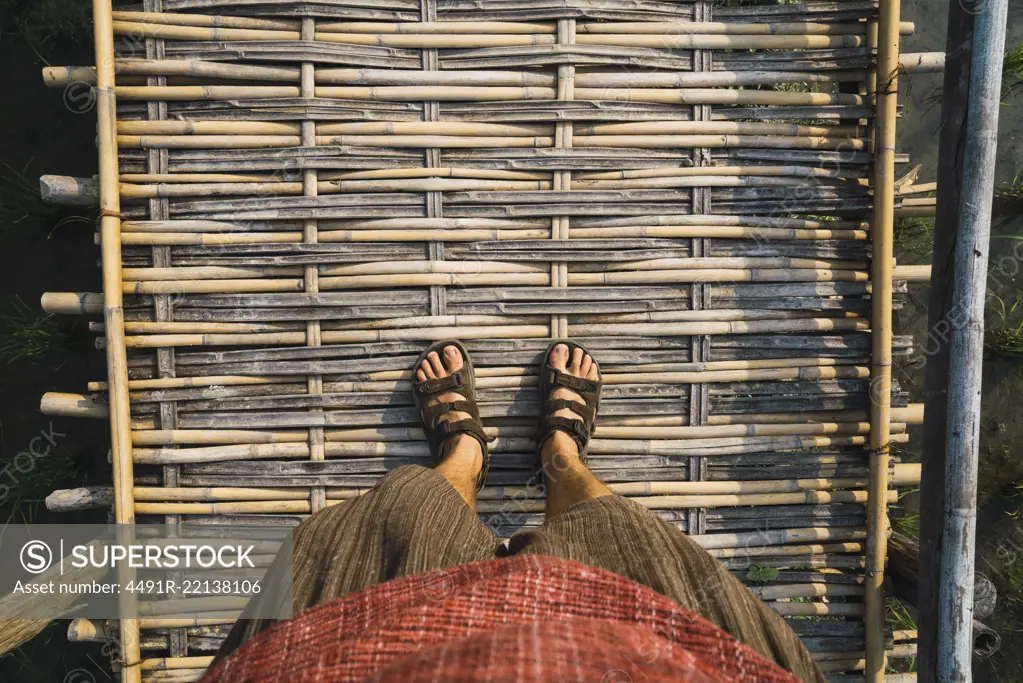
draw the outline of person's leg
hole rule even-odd
[[[650,587],[700,615],[806,681],[823,683],[825,679],[796,635],[787,625],[710,555],[687,536],[637,504],[612,493],[584,463],[575,440],[560,431],[555,433],[543,444],[541,452],[547,488],[546,522],[538,529],[513,535],[508,553],[540,554],[565,558],[611,571]],[[550,359],[553,365],[575,376],[596,379],[589,357],[569,358],[555,348]],[[564,398],[580,400],[565,389],[558,389]]]
[[[483,462],[481,442],[465,434],[454,434],[444,443],[441,462],[433,469],[413,465],[392,470],[367,494],[317,512],[295,529],[291,567],[276,560],[262,583],[269,587],[282,586],[290,580],[292,588],[291,600],[294,615],[319,603],[392,579],[495,558],[499,540],[475,515],[476,492],[475,483]],[[257,633],[277,622],[264,619],[243,619],[238,621],[217,656],[221,659]],[[446,353],[443,361],[433,353],[417,371],[418,378],[443,377],[461,368],[461,355]],[[462,419],[464,413],[452,411],[441,416],[441,421]],[[449,402],[461,399],[451,393],[439,396],[438,401]],[[262,599],[275,601],[276,592],[270,589]]]
[[[541,445],[541,465],[546,480],[547,490],[545,515],[549,519],[559,514],[570,505],[591,498],[612,495],[606,485],[598,479],[583,462],[576,441],[564,431],[556,431]],[[570,353],[566,345],[557,345],[551,350],[550,362],[553,367],[574,376],[595,381],[599,378],[598,368],[589,355],[580,348],[576,348]],[[560,387],[554,391],[552,397],[586,404],[584,399],[576,392],[568,388]],[[572,419],[580,419],[569,407],[554,412],[554,416]]]
[[[443,460],[435,469],[453,486],[469,507],[475,510],[476,502],[476,479],[481,469],[483,461],[482,446],[478,440],[464,433],[452,435],[445,443]],[[443,350],[443,360],[437,352],[431,352],[416,371],[416,379],[421,382],[431,379],[446,377],[462,368],[464,363],[459,350],[453,346],[446,346]],[[440,417],[441,422],[454,422],[472,417],[467,413],[458,411],[449,411]],[[450,403],[466,399],[461,394],[450,392],[441,395],[430,404],[441,402]]]

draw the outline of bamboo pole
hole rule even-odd
[[[898,280],[904,280],[910,282],[929,282],[931,278],[931,265],[913,265],[911,266],[903,265],[892,268],[892,278]]]
[[[748,450],[779,448],[850,445],[865,443],[865,438],[854,436],[810,436],[799,436],[799,430],[794,430],[798,439],[788,439],[771,436],[718,437],[703,439],[696,443],[683,439],[669,439],[655,440],[657,435],[645,435],[646,441],[634,442],[612,439],[593,439],[592,450],[593,455],[611,455],[615,456],[644,455],[674,456],[695,454],[708,456],[727,455]],[[307,443],[269,443],[170,449],[134,449],[135,461],[140,464],[159,465],[247,460],[301,458],[308,457],[310,450]],[[324,450],[329,457],[367,457],[386,456],[419,458],[428,456],[426,445],[420,442],[376,442],[340,441],[335,438],[329,438]],[[507,438],[502,436],[498,438],[493,447],[494,453],[514,453],[527,452],[535,448],[535,443],[529,438]],[[903,433],[898,433],[895,440],[902,441]]]
[[[696,34],[672,32],[667,34],[580,34],[576,39],[576,44],[589,45],[648,47],[667,49],[816,49],[861,47],[864,43],[861,35],[812,34],[808,35],[721,33]],[[477,30],[464,33],[435,33],[431,32],[409,33],[376,33],[317,31],[314,39],[321,42],[399,48],[425,48],[458,49],[547,45],[556,43],[553,32],[535,33],[482,33]],[[224,28],[218,27],[117,20],[112,22],[115,33],[137,37],[152,37],[166,40],[259,41],[293,41],[301,39],[299,31],[246,28]]]
[[[761,90],[739,90],[704,88],[577,88],[579,99],[678,104],[733,104],[795,106],[818,105],[862,105],[864,100],[857,95]],[[387,101],[399,102],[428,100],[439,101],[553,100],[554,88],[534,87],[411,86],[317,86],[314,96],[331,99]],[[192,100],[207,101],[297,98],[300,94],[298,86],[243,86],[221,85],[197,86],[180,85],[176,86],[121,86],[116,89],[117,96],[123,100],[178,101]]]
[[[737,434],[733,432],[713,432],[715,436],[767,434],[759,430],[786,429],[785,425],[798,427],[809,423],[826,434],[829,430],[851,429],[849,425],[856,424],[853,433],[860,433],[863,428],[861,421],[866,419],[865,411],[837,411],[833,412],[807,412],[796,414],[723,415],[713,416],[708,426],[737,426],[750,431]],[[216,430],[189,429],[185,430],[157,430],[137,432],[133,437],[137,446],[184,444],[222,444],[303,442],[305,437],[301,433],[284,431]],[[379,438],[385,440],[418,440],[423,437],[418,430],[392,430],[388,428],[377,428],[369,432],[358,430],[327,431],[327,440],[343,440],[351,436],[359,438]],[[684,427],[681,420],[670,417],[666,418],[616,419],[598,424],[597,431],[628,426]],[[894,421],[892,431],[897,434],[903,429],[897,425],[921,423],[921,404],[915,404],[905,408],[894,408],[891,412]],[[677,433],[679,437],[707,435],[712,432],[689,431]],[[503,433],[501,427],[487,427],[487,433],[495,437]]]
[[[880,5],[878,34],[877,79],[875,96],[876,118],[874,141],[874,196],[871,232],[873,251],[871,274],[872,293],[871,330],[872,339],[870,465],[870,502],[867,507],[867,567],[865,588],[866,678],[868,682],[877,683],[883,680],[886,663],[883,638],[885,611],[883,583],[886,557],[887,522],[887,500],[883,493],[887,491],[890,459],[890,410],[892,343],[892,306],[895,152],[898,97],[897,86],[900,48],[899,29],[900,9],[899,0],[883,0]]]
[[[692,105],[701,104],[714,104],[721,105],[730,104],[792,106],[813,105],[859,105],[864,103],[860,96],[855,95],[759,90],[742,90],[687,88],[683,89],[661,88],[576,88],[579,99]]]
[[[317,25],[318,31],[340,33],[403,34],[418,34],[422,35],[435,34],[485,34],[489,33],[506,34],[555,34],[556,29],[553,23],[546,22],[542,23],[499,21],[422,21],[397,23],[381,22],[322,22]]]
[[[840,331],[869,331],[869,325],[862,319],[804,318],[802,319],[660,323],[639,323],[574,325],[573,330],[581,336],[615,337],[627,334],[639,336],[676,336],[700,334],[716,335]],[[437,341],[448,338],[478,339],[514,338],[519,339],[542,338],[549,333],[547,325],[504,325],[500,326],[436,327],[400,329],[323,331],[323,341],[332,344],[401,341]],[[162,346],[301,344],[305,341],[300,332],[246,332],[242,333],[192,333],[135,335],[126,337],[126,344],[133,348],[150,348]],[[174,293],[176,289],[148,288],[142,283],[126,283],[127,291],[147,291],[153,293]],[[194,287],[179,289],[185,292],[224,291],[225,284],[234,281],[209,281],[215,284],[212,288]],[[452,279],[446,276],[421,276],[425,284],[452,284]],[[491,284],[500,274],[481,280],[485,284]],[[266,291],[261,281],[241,281],[261,283],[253,291]],[[333,289],[334,282],[327,282],[323,289]],[[301,291],[296,287],[289,287],[288,291]],[[232,291],[248,291],[243,287]],[[837,377],[838,371],[829,371]]]
[[[623,227],[589,228],[570,228],[570,238],[588,239],[640,237],[661,238],[706,238],[785,240],[845,239],[865,240],[869,234],[865,231],[853,230],[826,230],[754,227],[738,226],[629,226]],[[579,183],[584,186],[584,180]]]
[[[124,318],[121,284],[120,211],[118,187],[113,29],[110,0],[93,0],[93,25],[97,71],[97,84],[95,90],[98,126],[101,252],[103,275],[104,313],[111,430],[111,457],[115,492],[114,511],[116,521],[121,525],[134,524],[133,475],[127,361],[123,329]],[[120,616],[119,627],[122,683],[139,683],[140,679],[140,637],[134,601],[130,595],[121,595],[118,600]],[[131,580],[132,574],[123,569],[118,571],[119,581]]]
[[[258,29],[268,30],[299,31],[300,27],[300,21],[229,16],[222,15],[212,16],[201,14],[183,14],[156,12],[119,11],[112,12],[112,19],[118,21],[138,22],[152,24]]]
[[[722,268],[675,270],[654,270],[634,272],[617,272],[595,273],[574,272],[569,274],[569,285],[578,286],[680,283],[702,282],[706,283],[739,282],[864,282],[869,280],[866,271],[796,268],[769,268]],[[384,276],[369,276],[383,279],[360,281],[354,279],[337,278],[339,285],[398,284],[402,280],[392,281]]]
[[[967,116],[956,244],[954,250],[953,300],[964,309],[964,315],[951,320],[948,372],[945,474],[946,490],[941,541],[939,605],[937,637],[938,666],[936,679],[941,683],[969,683],[972,679],[974,600],[979,442],[984,345],[984,308],[987,297],[987,273],[997,145],[1003,56],[1009,2],[997,0],[976,15],[970,73],[970,99]]]
[[[176,669],[204,669],[211,665],[214,659],[214,656],[194,656],[190,657],[173,657],[151,658],[142,660],[141,665],[141,671],[173,670]]]
[[[944,71],[945,63],[945,52],[930,52],[928,53],[902,53],[899,60],[900,72],[908,74],[917,73],[927,73],[940,72]]]
[[[679,383],[733,381],[747,381],[759,379],[804,379],[821,378],[814,370],[806,370],[811,374],[799,376],[800,368],[812,368],[846,366],[850,377],[867,377],[867,373],[853,361],[828,358],[789,358],[776,359],[712,361],[693,363],[665,363],[637,365],[619,365],[608,363],[602,380],[606,386],[639,383],[655,379],[662,383]],[[288,376],[213,375],[193,377],[176,377],[129,380],[129,389],[133,391],[161,389],[216,387],[290,383],[295,380]],[[535,366],[500,366],[477,369],[478,386],[482,388],[537,386]],[[339,375],[332,380],[337,383],[347,379],[360,382],[363,392],[381,391],[392,392],[409,389],[411,384],[397,386],[396,381],[412,381],[412,369],[398,369],[401,361],[396,361],[395,369],[366,372],[353,375]],[[815,414],[781,414],[771,417],[775,421],[801,423],[810,421],[859,422],[867,419],[864,412]],[[892,422],[910,422],[917,425],[922,419],[922,404],[915,404],[903,409],[894,409]],[[458,316],[437,316],[429,319],[436,326],[449,325],[457,321]],[[78,400],[76,396],[52,393],[45,394],[47,402],[58,396],[61,404]],[[97,392],[107,390],[106,382],[89,382],[89,391]],[[494,322],[490,317],[479,316],[475,320],[480,323]],[[397,324],[370,326],[378,328],[401,327]],[[780,371],[780,375],[760,371]]]
[[[652,507],[658,506],[655,497],[662,496],[668,501],[678,496],[720,496],[818,492],[830,490],[834,493],[841,489],[852,489],[865,487],[865,478],[814,479],[739,481],[671,481],[612,483],[608,486],[614,493],[625,496],[639,496],[649,500]],[[303,489],[226,487],[143,487],[135,486],[135,500],[149,502],[174,501],[203,502],[305,500],[307,496]],[[528,499],[542,497],[542,490],[533,488],[504,487],[499,489],[485,488],[480,494],[480,500]],[[892,482],[897,485],[914,486],[919,480],[919,465],[894,465]],[[327,490],[328,498],[339,500],[349,499],[362,494],[369,489],[343,489],[331,488]],[[861,492],[852,497],[860,503]]]
[[[646,21],[642,22],[581,22],[576,29],[580,33],[619,34],[635,35],[640,34],[671,34],[676,35],[699,34],[760,35],[862,35],[866,32],[864,26],[857,22],[839,23],[789,22],[765,22],[761,23],[717,22]],[[914,29],[913,22],[901,22],[900,31],[911,34]]]
[[[794,35],[692,34],[679,32],[668,34],[614,34],[610,33],[590,34],[580,34],[576,40],[579,45],[596,45],[630,47],[641,47],[667,49],[701,49],[705,50],[722,49],[744,50],[749,49],[805,49],[856,48],[864,45],[864,38],[859,35]]]
[[[649,509],[677,510],[682,509],[770,505],[858,503],[863,504],[868,500],[866,491],[810,491],[795,493],[672,496],[632,497],[633,501]],[[310,514],[312,510],[307,491],[300,496],[290,493],[291,500],[259,500],[212,502],[135,502],[135,513],[142,515],[165,515],[169,514],[192,515],[277,514]],[[483,501],[478,502],[477,513],[509,513],[508,501]],[[831,538],[853,533],[822,529],[812,529],[791,537]],[[712,534],[699,543],[705,547],[721,547],[714,544],[735,542],[727,539],[744,536],[749,534]],[[544,501],[526,501],[514,502],[514,512],[543,512],[545,505]],[[351,496],[346,494],[344,498],[333,497],[328,493],[326,506],[342,504]],[[887,496],[894,502],[898,496]]]
[[[810,422],[791,424],[713,424],[705,426],[679,427],[658,425],[629,427],[598,425],[596,434],[605,439],[657,437],[678,439],[708,437],[811,435],[818,434],[862,434],[868,432],[865,423],[857,422],[840,423]],[[305,439],[301,432],[187,429],[146,431],[136,434],[136,443],[140,446],[183,444],[236,444],[303,443]],[[327,430],[326,441],[357,441],[378,439],[384,441],[421,441],[423,437],[418,429],[380,427],[368,429]],[[532,436],[531,426],[498,426],[484,428],[489,436]],[[905,432],[905,423],[894,423],[891,430],[897,434]],[[919,467],[911,464],[900,464],[895,469]]]
[[[847,542],[820,544],[803,544],[786,546],[768,545],[758,540],[754,539],[748,548],[734,547],[719,549],[711,548],[707,550],[711,556],[720,559],[726,559],[738,557],[748,558],[787,557],[802,556],[806,555],[813,556],[842,553],[858,554],[863,552],[863,544],[859,542]]]
[[[977,15],[969,6],[951,2],[948,7],[946,44],[947,66],[944,73],[937,178],[939,189],[937,196],[941,211],[936,211],[933,252],[931,256],[934,279],[928,299],[928,329],[948,325],[948,319],[960,304],[952,298],[955,247],[958,239],[958,221],[966,125],[970,101],[969,95],[973,37]],[[925,382],[926,418],[923,430],[922,451],[928,453],[928,466],[922,473],[920,503],[920,538],[919,549],[920,575],[917,604],[919,609],[920,651],[918,667],[922,680],[937,680],[938,658],[945,655],[937,647],[938,617],[941,608],[940,583],[941,552],[946,496],[945,467],[947,427],[947,395],[949,364],[949,344],[939,344],[927,357]]]
[[[711,135],[620,135],[577,135],[578,147],[616,148],[621,147],[633,149],[691,147],[724,148],[737,147],[781,149],[818,149],[865,150],[865,141],[848,137],[831,137],[807,135]],[[492,137],[461,135],[413,135],[388,134],[384,135],[318,135],[317,144],[358,147],[407,148],[437,147],[449,149],[487,147],[512,148],[549,147],[553,139],[544,136]],[[269,147],[297,147],[300,143],[299,136],[286,134],[245,135],[241,134],[200,135],[189,131],[185,134],[149,135],[118,135],[118,143],[123,149],[156,148],[179,149],[257,149]],[[321,96],[361,100],[360,93],[339,91],[330,93],[322,91]],[[445,96],[434,95],[435,99],[458,99],[466,93],[445,87]],[[902,204],[908,207],[933,205],[933,200],[926,198],[921,200],[905,199]],[[186,90],[177,90],[167,99],[192,99]],[[496,88],[492,88],[495,99],[520,99],[507,97]],[[265,130],[285,130],[266,125]],[[230,100],[237,94],[227,89]],[[137,126],[127,126],[128,131],[141,128]],[[134,92],[123,95],[133,98]],[[167,86],[185,88],[191,86]],[[477,88],[477,100],[481,94]]]
[[[48,175],[41,175],[39,182],[41,199],[48,203],[69,206],[93,206],[97,204],[98,192],[97,184],[95,178],[78,178],[66,176]]]

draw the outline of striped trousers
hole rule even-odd
[[[404,466],[391,471],[366,495],[314,514],[295,529],[290,578],[283,566],[271,566],[265,584],[292,580],[291,597],[295,614],[315,605],[395,578],[517,554],[538,554],[573,560],[610,571],[649,587],[693,611],[805,681],[822,683],[826,680],[795,633],[713,557],[679,530],[634,502],[614,494],[574,504],[535,529],[515,533],[505,546],[480,520],[442,475],[421,466]],[[216,658],[221,659],[251,637],[277,622],[270,619],[243,619],[236,623]],[[517,512],[514,501],[509,501],[509,512]]]

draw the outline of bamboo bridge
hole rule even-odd
[[[496,442],[479,514],[502,537],[542,521],[542,499],[530,480],[540,355],[551,337],[583,339],[603,366],[605,390],[590,463],[609,484],[692,535],[790,623],[835,682],[884,680],[887,660],[914,654],[914,634],[885,626],[886,507],[920,475],[891,450],[923,416],[891,378],[892,358],[911,352],[911,339],[892,335],[892,311],[910,281],[927,279],[927,271],[893,264],[893,217],[933,213],[930,186],[895,182],[908,159],[894,150],[898,75],[931,66],[927,55],[901,55],[899,0],[818,0],[797,4],[671,0],[152,0],[113,11],[108,0],[95,0],[96,66],[46,68],[49,85],[90,84],[97,99],[100,164],[99,180],[51,179],[53,194],[90,195],[99,203],[104,292],[46,294],[42,303],[49,312],[93,315],[110,374],[81,394],[47,394],[42,407],[48,413],[110,418],[113,440],[113,489],[64,497],[63,509],[111,505],[117,523],[158,519],[183,528],[207,523],[294,525],[313,512],[358,496],[392,466],[429,461],[409,391],[411,362],[432,339],[461,338],[474,356],[483,421]],[[72,625],[73,639],[117,638],[122,682],[178,683],[199,680],[232,620],[185,618],[168,613]]]

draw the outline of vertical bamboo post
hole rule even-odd
[[[300,92],[303,99],[308,101],[315,98],[315,65],[311,62],[302,62],[300,74]],[[311,427],[309,432],[310,460],[321,461],[325,459],[324,432],[323,427]],[[303,277],[304,291],[311,294],[319,293],[318,267],[314,264],[304,266]],[[318,195],[318,171],[314,169],[303,169],[303,196],[314,197]],[[319,319],[306,322],[306,346],[311,347],[318,347],[322,345],[321,325]],[[306,120],[301,123],[302,143],[304,147],[316,147],[316,123],[312,120]],[[311,511],[315,513],[324,508],[326,504],[326,493],[323,485],[310,488],[310,501]],[[319,241],[318,221],[314,219],[304,220],[303,243],[314,244]],[[303,17],[301,21],[301,40],[306,41],[315,41],[315,18]],[[323,375],[309,375],[307,379],[307,390],[310,395],[323,394]],[[322,412],[322,409],[315,409],[310,412]]]
[[[1001,78],[1008,0],[992,0],[984,4],[976,18],[970,77],[970,91],[964,147],[964,160],[954,258],[953,302],[966,313],[951,319],[946,438],[945,479],[946,500],[944,508],[940,576],[937,651],[939,655],[937,671],[938,683],[969,683],[972,679],[973,628],[976,526],[976,506],[984,337],[984,313],[1001,87]]]
[[[931,265],[932,277],[928,303],[928,330],[934,331],[940,342],[927,349],[923,435],[923,457],[920,487],[920,503],[919,584],[916,604],[920,612],[917,665],[920,681],[936,680],[938,653],[937,644],[943,516],[945,501],[945,468],[949,350],[946,333],[956,305],[952,295],[952,278],[963,165],[965,128],[969,103],[969,81],[975,14],[972,7],[954,2],[949,4],[946,43],[946,61],[943,85],[937,178],[936,214]]]
[[[875,106],[872,237],[871,296],[872,363],[869,459],[866,576],[865,588],[866,680],[871,683],[883,682],[886,663],[884,636],[885,612],[883,586],[887,539],[887,502],[890,430],[889,417],[890,410],[892,343],[892,288],[896,122],[898,97],[897,83],[900,42],[899,32],[900,10],[899,0],[881,0],[879,10]]]
[[[569,101],[574,100],[575,65],[562,64],[558,67],[557,96],[559,100]],[[555,125],[555,147],[560,148],[572,148],[574,124],[570,121],[558,121]],[[559,19],[557,25],[557,40],[559,45],[570,45],[576,42],[576,23],[574,19]],[[568,262],[551,262],[551,287],[568,287]],[[566,216],[556,216],[551,218],[551,238],[557,240],[568,240],[570,218]],[[568,338],[568,316],[561,314],[551,315],[550,328],[550,337],[555,338]],[[552,187],[555,191],[571,191],[571,171],[554,171]]]
[[[115,494],[114,506],[116,523],[130,527],[134,522],[133,475],[127,364],[122,300],[120,214],[116,127],[115,66],[111,0],[93,0],[95,51],[97,82],[95,87],[98,135],[100,190],[100,227],[107,367],[108,373],[113,475]],[[119,628],[122,682],[137,683],[141,680],[139,629],[137,619],[132,618],[135,608],[131,593],[119,596],[120,623]],[[119,570],[119,578],[124,581],[123,570]]]

